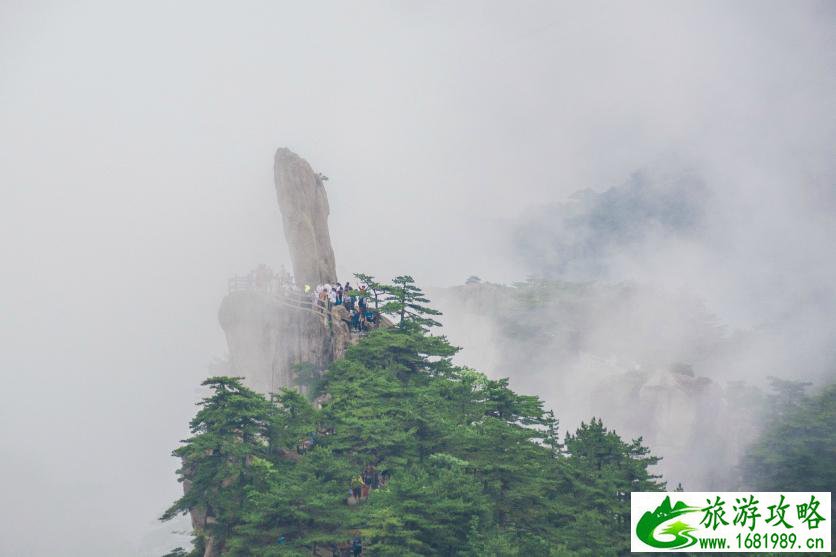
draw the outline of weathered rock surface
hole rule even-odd
[[[282,147],[276,151],[274,162],[275,185],[285,233],[291,256],[294,276],[298,285],[307,284],[313,286],[337,281],[336,266],[327,221],[329,213],[329,205],[321,175],[314,172],[309,163],[288,149]]]
[[[189,511],[193,530],[204,532],[204,539],[205,547],[203,557],[219,557],[221,549],[213,536],[205,533],[207,525],[212,524],[215,520],[204,506],[192,507]],[[192,483],[190,479],[185,479],[183,483],[184,494],[187,494],[191,488]],[[187,478],[193,473],[188,463],[184,462],[184,466],[188,471],[186,473]]]
[[[243,290],[229,293],[221,303],[219,321],[225,333],[230,354],[231,372],[244,378],[250,387],[265,393],[293,384],[294,364],[310,363],[320,370],[325,370],[333,360],[341,356],[352,341],[344,308],[338,308],[325,312],[311,305],[309,300],[298,293],[287,298],[280,294],[256,290]],[[322,180],[306,161],[286,148],[279,148],[275,156],[275,185],[286,238],[291,255],[295,281],[298,286],[323,284],[336,281],[335,261],[327,222],[329,206]]]
[[[293,366],[300,363],[309,363],[321,370],[326,369],[333,360],[341,356],[352,340],[348,325],[343,319],[344,307],[333,308],[329,314],[313,307],[305,308],[297,307],[267,294],[255,291],[232,292],[223,300],[219,312],[219,320],[226,335],[232,369],[236,375],[244,377],[251,388],[264,393],[274,392],[283,387],[292,385],[294,375]]]

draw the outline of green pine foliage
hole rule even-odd
[[[213,391],[211,395],[198,404],[202,407],[190,424],[192,435],[173,455],[181,458],[183,465],[179,472],[181,479],[190,481],[190,489],[163,513],[162,519],[166,520],[195,507],[212,519],[207,525],[208,533],[221,542],[227,539],[234,528],[242,522],[246,503],[246,491],[255,478],[251,464],[255,458],[266,456],[269,451],[270,423],[274,410],[270,403],[258,394],[243,386],[238,378],[212,377],[202,383]]]
[[[771,378],[773,392],[770,409],[772,413],[768,418],[765,430],[743,455],[741,466],[743,487],[755,491],[836,491],[836,384],[831,384],[822,389],[817,395],[809,396],[803,391],[809,383],[782,380]],[[830,521],[831,536],[836,535],[836,526]],[[827,529],[827,522],[820,526]]]
[[[386,285],[377,282],[373,276],[362,273],[355,273],[354,276],[359,282],[366,285],[366,289],[374,305],[375,310],[379,310],[383,298],[382,298],[386,291]],[[355,295],[359,294],[359,290],[350,291]]]
[[[803,391],[806,384],[773,379],[772,386],[776,394],[772,397],[778,404],[773,404],[774,412],[765,431],[747,451],[742,462],[743,483],[749,489],[761,491],[834,491],[836,487],[836,384],[829,385],[816,396],[807,396]]]
[[[436,321],[431,316],[438,316],[442,313],[427,305],[431,301],[425,297],[422,290],[416,285],[412,276],[404,275],[392,279],[393,285],[383,285],[382,288],[388,295],[383,305],[380,309],[381,313],[393,315],[397,318],[399,327],[403,328],[410,324],[418,327],[425,331],[429,328],[442,325]]]
[[[163,520],[196,507],[209,510],[214,522],[196,537],[199,545],[210,535],[225,555],[272,556],[325,554],[347,548],[354,536],[362,537],[365,555],[386,556],[447,555],[451,556],[616,555],[629,551],[629,492],[637,490],[661,490],[665,487],[647,468],[658,461],[639,440],[625,442],[595,418],[560,443],[556,419],[539,398],[513,393],[506,379],[493,380],[473,370],[454,365],[450,358],[458,351],[442,336],[429,335],[430,315],[435,315],[409,277],[399,277],[402,326],[373,330],[328,369],[319,388],[330,397],[320,410],[294,390],[283,390],[268,400],[243,386],[238,378],[214,377],[203,383],[212,390],[191,425],[193,435],[173,453],[184,460],[179,479],[191,482],[189,491],[165,512]],[[358,504],[347,504],[358,475],[369,465],[389,480]]]

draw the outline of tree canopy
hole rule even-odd
[[[417,326],[425,331],[429,328],[442,325],[436,321],[431,316],[440,316],[441,312],[429,306],[430,300],[426,298],[423,292],[415,283],[414,279],[408,275],[402,275],[392,279],[392,284],[383,286],[384,290],[388,295],[380,311],[385,314],[397,316],[399,327],[404,328],[411,324]]]
[[[190,490],[164,513],[163,520],[196,507],[210,510],[213,522],[196,535],[194,555],[198,555],[209,536],[224,556],[312,555],[315,551],[338,551],[357,536],[369,554],[384,556],[449,555],[453,556],[514,555],[618,555],[629,551],[629,493],[634,490],[662,490],[665,486],[647,468],[658,461],[639,440],[626,442],[595,418],[559,442],[556,419],[538,397],[516,394],[505,379],[494,379],[451,362],[457,350],[445,337],[428,334],[435,312],[409,277],[398,277],[388,310],[402,315],[402,326],[372,330],[324,373],[320,389],[329,399],[320,409],[295,390],[283,389],[269,400],[243,386],[239,378],[213,377],[203,383],[211,390],[191,424],[192,436],[173,453],[184,460],[179,479],[190,482]],[[349,496],[359,474],[370,468],[388,478],[359,501]]]
[[[774,398],[779,404],[773,406],[774,413],[765,430],[745,454],[742,463],[743,482],[747,488],[762,491],[833,491],[836,487],[836,384],[829,385],[816,396],[809,396],[803,393],[804,383],[773,380]]]

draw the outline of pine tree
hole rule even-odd
[[[202,407],[189,425],[193,436],[184,441],[184,445],[174,451],[173,455],[182,459],[183,466],[178,471],[180,481],[188,481],[190,486],[186,493],[165,511],[161,519],[167,520],[197,507],[211,519],[207,522],[205,534],[211,535],[217,547],[223,547],[233,527],[241,521],[246,489],[252,480],[250,465],[254,458],[266,456],[269,439],[268,427],[272,419],[272,405],[259,394],[243,386],[240,378],[224,377],[210,377],[201,384],[212,389],[213,393],[197,404]]]
[[[439,322],[427,316],[438,316],[442,313],[426,305],[431,301],[424,296],[423,291],[415,285],[415,281],[411,276],[403,275],[393,279],[393,284],[383,287],[388,295],[380,311],[385,314],[397,316],[399,327],[403,329],[411,324],[418,326],[421,330],[426,330],[430,327],[441,326]]]
[[[744,488],[765,491],[832,491],[836,484],[836,384],[831,384],[814,396],[803,395],[798,388],[794,388],[793,398],[787,402],[787,382],[773,381],[773,389],[777,391],[776,400],[778,407],[773,406],[775,415],[768,420],[765,430],[746,451],[742,460],[742,468]]]
[[[384,294],[386,290],[386,286],[376,281],[373,276],[362,273],[355,273],[354,276],[359,282],[366,285],[366,291],[371,293],[374,304],[375,310],[378,311],[380,306],[381,298]],[[357,290],[354,290],[355,295],[359,293]]]
[[[574,487],[574,496],[583,501],[588,510],[580,521],[576,521],[573,536],[576,544],[584,544],[595,552],[615,550],[619,554],[629,553],[629,538],[619,533],[628,530],[630,511],[630,493],[634,491],[663,491],[666,485],[659,481],[659,476],[652,474],[647,468],[658,463],[660,458],[651,455],[649,449],[642,445],[642,439],[638,438],[629,443],[625,442],[613,431],[607,429],[600,418],[594,418],[587,424],[582,422],[575,434],[567,434],[565,444],[569,463],[581,477]],[[588,535],[597,531],[599,535]]]

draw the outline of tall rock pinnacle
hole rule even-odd
[[[274,165],[275,184],[279,206],[283,220],[283,226],[291,257],[294,277],[300,287],[306,284],[313,286],[337,280],[334,252],[331,245],[327,221],[329,213],[329,205],[321,176],[315,173],[308,162],[286,148],[279,148],[275,154]]]
[[[305,284],[312,286],[336,281],[335,259],[328,228],[329,203],[322,180],[305,160],[286,148],[279,148],[276,153],[274,163],[276,190],[297,287],[297,292],[274,291],[254,286],[232,289],[224,299],[219,310],[219,321],[226,335],[232,374],[245,377],[249,386],[261,392],[274,392],[280,388],[293,385],[296,364],[311,364],[319,371],[325,370],[335,358],[340,357],[352,340],[348,325],[349,317],[341,305],[326,313],[315,308],[309,296],[301,294]]]

